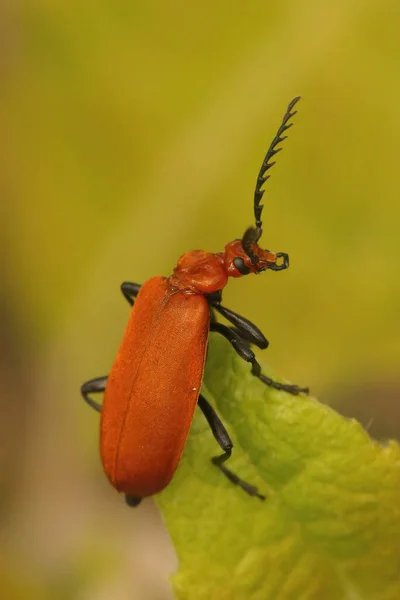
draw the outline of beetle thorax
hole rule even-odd
[[[228,276],[224,267],[224,253],[213,254],[201,250],[197,250],[186,253],[181,256],[173,273],[169,278],[169,283],[173,286],[181,290],[189,293],[208,294],[218,291],[224,288],[228,280]]]

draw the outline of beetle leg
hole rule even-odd
[[[84,383],[81,387],[81,393],[85,402],[95,410],[101,413],[101,404],[92,399],[88,394],[95,393],[104,392],[106,386],[107,380],[107,376],[103,376],[88,381]]]
[[[308,394],[309,390],[308,388],[302,388],[296,385],[286,384],[275,381],[262,373],[260,364],[257,361],[254,353],[247,344],[235,331],[235,329],[230,328],[222,324],[211,322],[210,325],[210,331],[216,331],[225,337],[231,344],[240,357],[252,364],[252,374],[260,379],[265,384],[278,390],[285,391],[294,395],[298,395],[300,393],[304,393]]]
[[[237,329],[228,327],[225,325],[215,321],[210,321],[210,331],[220,333],[224,337],[230,342],[234,349],[239,355],[243,359],[248,362],[252,362],[253,359],[255,359],[255,355],[245,340],[243,340],[238,330]]]
[[[205,296],[207,300],[210,305],[220,304],[222,300],[222,290],[218,290],[218,291],[207,294]]]
[[[107,380],[107,376],[96,378],[84,383],[81,387],[81,393],[85,401],[94,409],[99,412],[101,412],[101,404],[92,399],[88,394],[95,393],[104,392],[106,386]],[[141,498],[125,495],[125,500],[128,506],[133,507],[138,506],[141,501]]]
[[[262,373],[260,365],[255,358],[251,361],[252,365],[252,374],[260,379],[264,383],[269,386],[279,390],[285,391],[293,395],[297,395],[301,393],[308,394],[309,392],[309,388],[303,388],[299,386],[291,384],[286,384],[274,381],[269,377]]]
[[[142,285],[130,282],[123,282],[120,287],[123,294],[131,306],[133,306],[134,302],[134,300],[138,294]]]
[[[233,324],[238,331],[242,338],[262,349],[268,348],[269,343],[268,341],[258,327],[246,318],[240,315],[216,302],[212,302],[211,306],[220,312],[220,314]]]
[[[139,505],[142,499],[142,498],[129,495],[125,495],[125,501],[128,506],[133,508]]]
[[[210,306],[210,323],[216,323],[217,321],[216,315],[215,314],[215,310],[214,312],[213,307]]]
[[[198,404],[204,415],[211,429],[215,439],[224,452],[222,455],[213,457],[211,460],[213,464],[217,466],[231,482],[239,486],[251,496],[256,496],[262,500],[265,500],[265,496],[261,495],[256,487],[249,484],[241,479],[226,467],[223,464],[230,458],[233,445],[228,433],[225,428],[214,409],[204,397],[200,393],[198,400]]]

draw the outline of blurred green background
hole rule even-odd
[[[282,375],[299,384],[308,384],[321,399],[358,418],[377,438],[399,437],[400,283],[399,279],[400,11],[397,0],[321,0],[227,2],[139,1],[93,2],[30,0],[19,3],[6,2],[0,7],[2,92],[0,102],[2,130],[0,240],[2,271],[0,294],[1,397],[0,446],[0,597],[15,599],[169,599],[166,576],[177,564],[151,500],[136,511],[128,511],[103,477],[97,451],[98,419],[78,397],[81,382],[108,372],[130,311],[118,288],[123,279],[141,283],[154,274],[169,274],[180,254],[196,247],[218,252],[252,223],[252,192],[260,163],[291,97],[300,94],[299,113],[265,192],[264,246],[290,254],[290,270],[231,282],[224,296],[226,305],[257,322],[272,343],[264,358]]]

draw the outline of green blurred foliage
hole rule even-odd
[[[265,196],[264,245],[270,249],[290,253],[291,269],[230,283],[224,303],[258,323],[272,343],[267,358],[279,372],[337,403],[344,391],[361,390],[390,381],[390,392],[383,419],[383,396],[365,412],[349,396],[345,411],[379,423],[376,434],[386,437],[385,423],[397,423],[393,435],[399,432],[398,385],[400,284],[397,275],[400,255],[398,157],[400,152],[399,79],[400,49],[398,4],[396,0],[274,1],[186,3],[182,1],[53,2],[29,1],[1,6],[2,47],[0,117],[3,131],[0,218],[0,248],[2,253],[1,328],[2,415],[0,433],[5,443],[0,450],[1,540],[7,555],[21,557],[21,575],[35,571],[39,580],[56,580],[63,562],[79,552],[106,521],[105,539],[114,530],[110,551],[118,554],[139,516],[116,516],[120,503],[100,499],[110,493],[97,460],[97,418],[78,402],[80,382],[107,372],[119,343],[128,311],[117,288],[124,279],[140,282],[155,274],[169,274],[180,254],[193,247],[220,251],[226,242],[240,235],[252,219],[252,193],[259,164],[290,98],[303,95],[294,127],[275,168]]]

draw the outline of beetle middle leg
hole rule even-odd
[[[298,395],[300,393],[309,393],[309,388],[302,388],[296,385],[280,383],[263,374],[260,365],[256,359],[254,352],[249,347],[247,341],[242,339],[240,327],[231,328],[219,323],[211,321],[210,326],[210,331],[214,331],[219,333],[225,337],[231,344],[235,351],[246,361],[251,363],[252,367],[251,371],[253,375],[260,379],[265,384],[278,390],[285,391],[294,395]]]
[[[239,486],[247,493],[252,496],[256,496],[262,500],[265,500],[265,496],[259,493],[257,488],[239,478],[239,477],[227,468],[224,464],[230,457],[231,455],[233,444],[227,431],[213,408],[205,398],[200,393],[198,400],[198,404],[204,415],[211,429],[215,439],[225,454],[213,457],[211,460],[224,474],[231,482]]]
[[[134,302],[134,300],[138,294],[142,286],[140,284],[129,282],[123,282],[120,287],[122,292],[124,296],[131,306],[133,306]]]
[[[98,412],[101,412],[101,404],[92,399],[89,394],[104,392],[106,385],[108,376],[101,377],[95,378],[84,383],[81,387],[81,393],[83,398],[88,405]]]

